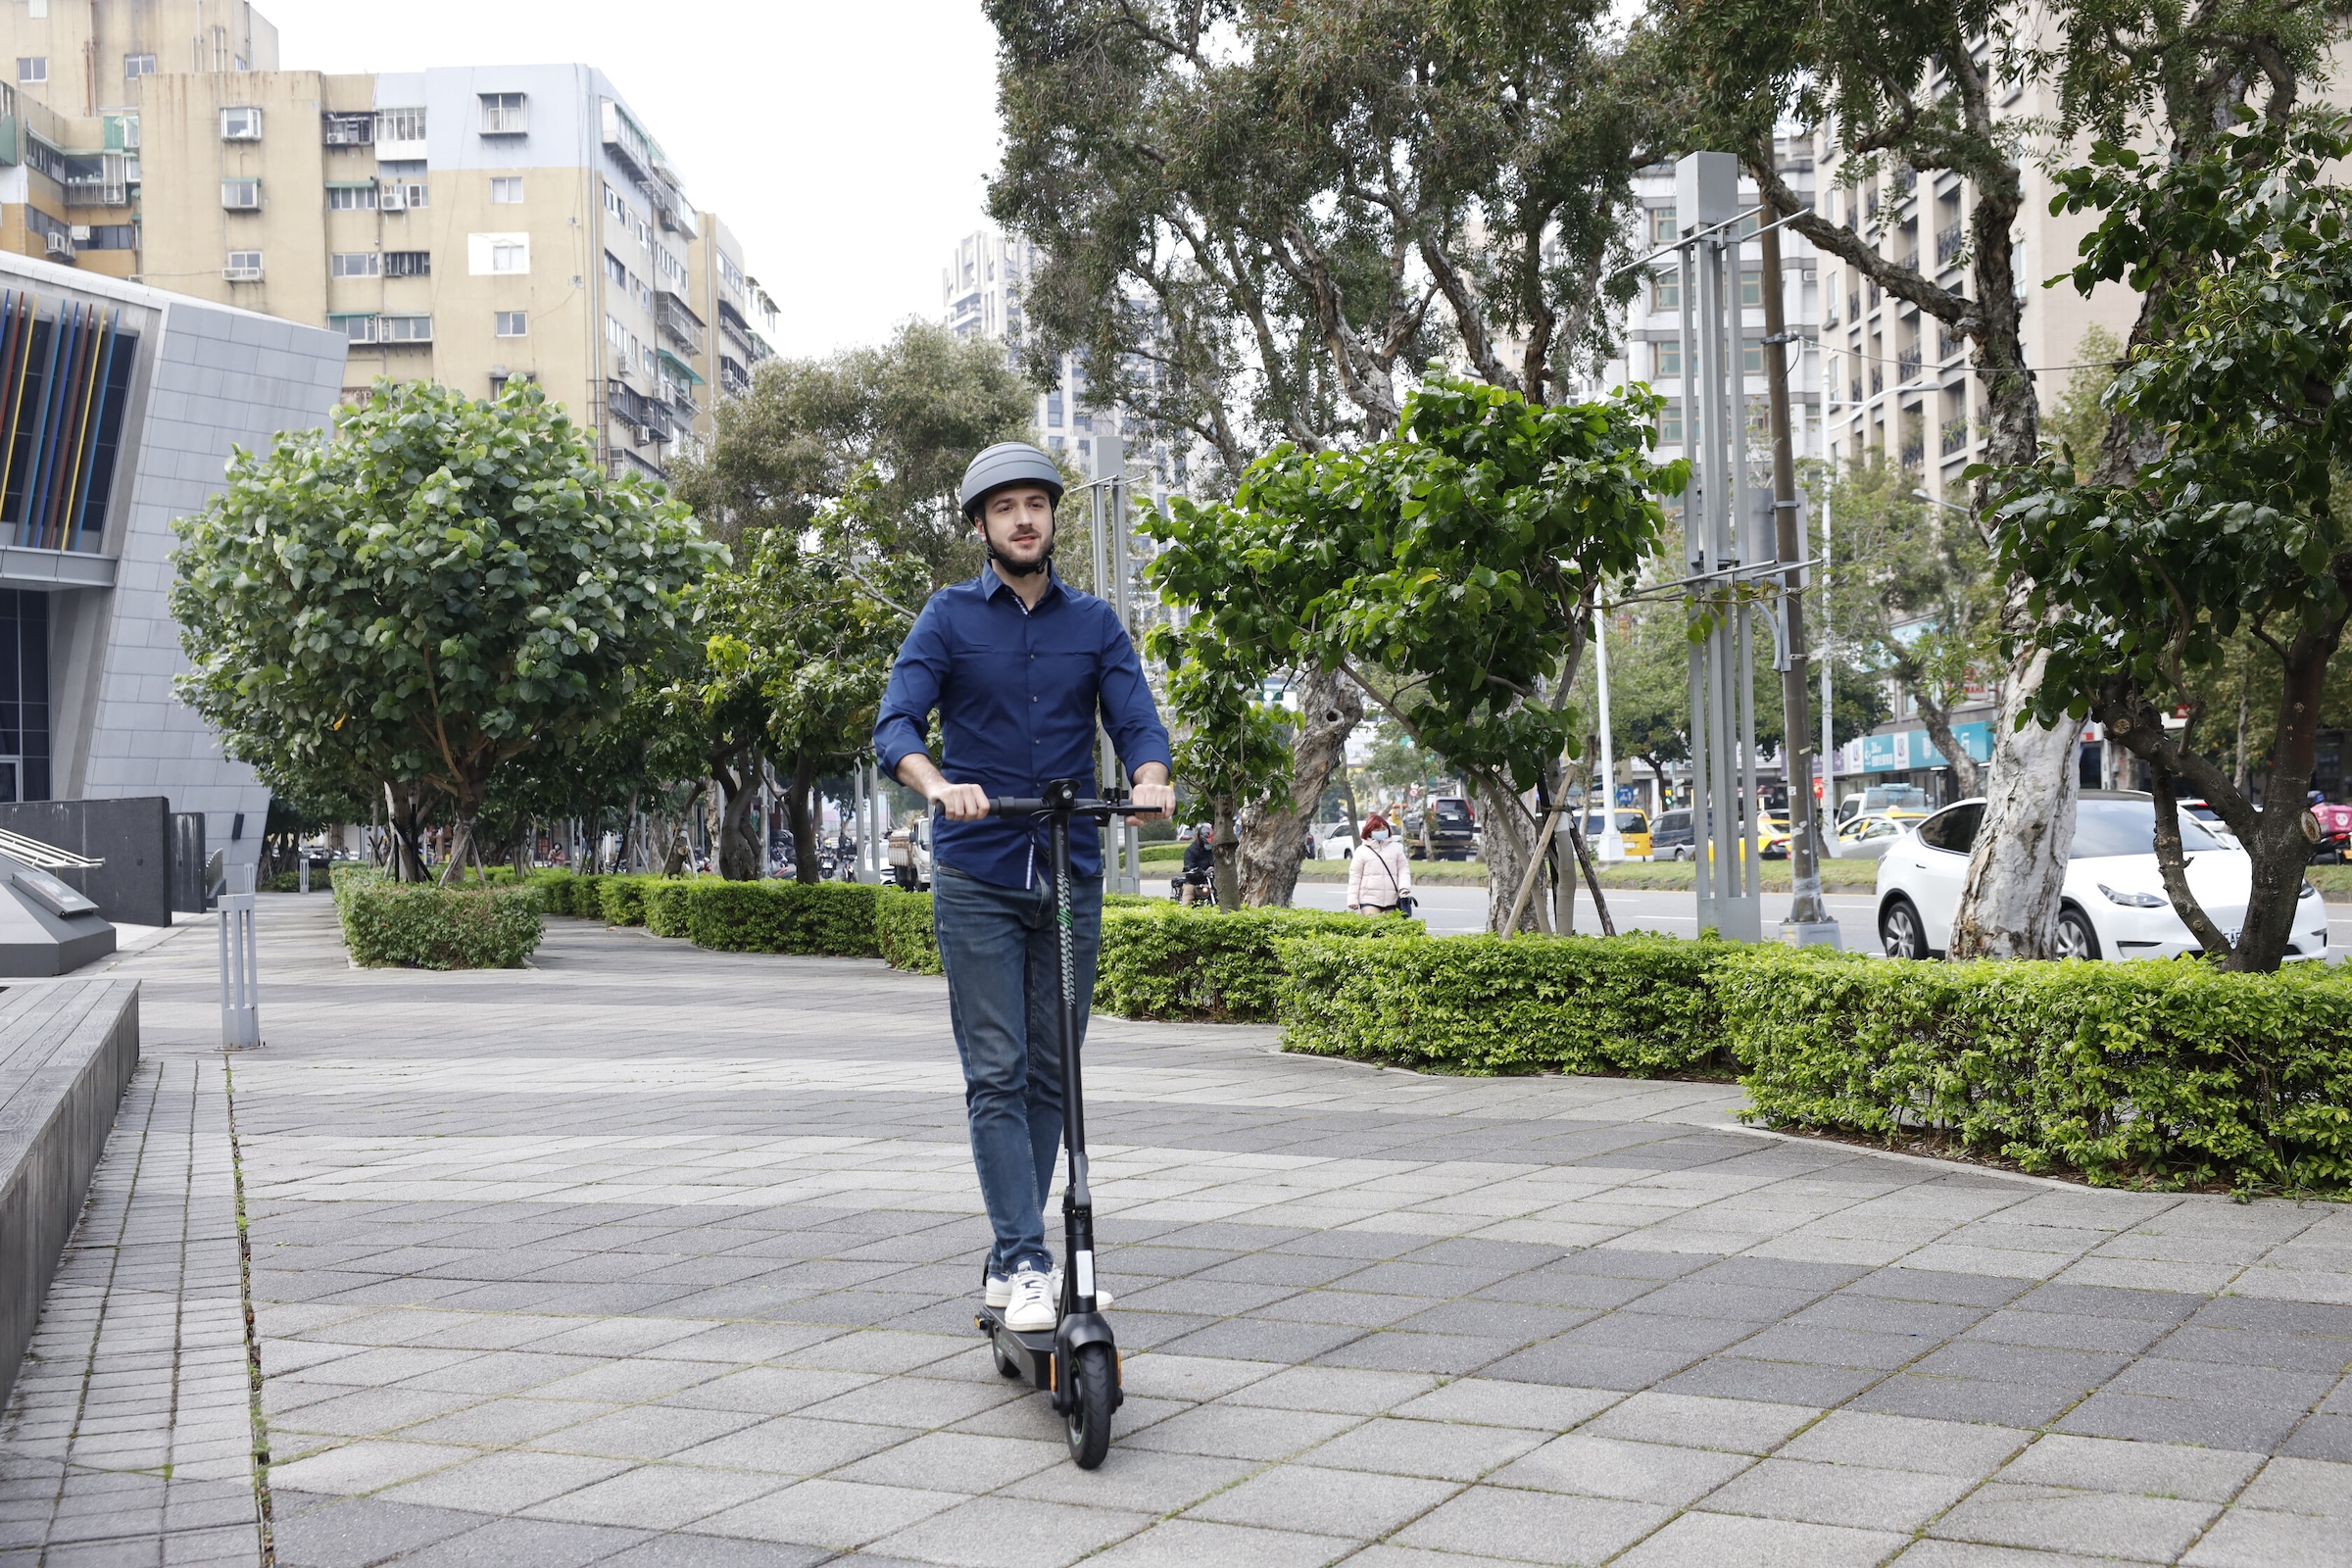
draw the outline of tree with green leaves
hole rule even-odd
[[[1135,413],[1152,431],[1213,451],[1230,478],[1276,439],[1310,450],[1343,436],[1377,438],[1393,430],[1418,368],[1436,353],[1540,405],[1605,342],[1612,282],[1654,100],[1624,69],[1605,8],[1594,0],[1325,0],[1215,8],[1185,0],[994,0],[1006,151],[990,202],[997,220],[1037,240],[1049,259],[1023,294],[1025,318],[1045,352],[1081,351],[1098,397]]]
[[[2057,85],[2060,137],[2091,131],[2123,143],[2151,133],[2191,159],[2241,102],[2259,98],[2275,118],[2295,102],[2301,81],[2320,66],[2351,8],[2342,0],[2216,0],[2191,8],[2146,0],[2068,0],[2029,14],[1978,0],[1955,7],[1898,9],[1861,2],[1799,9],[1746,0],[1726,5],[1668,0],[1656,23],[1664,49],[1695,74],[1690,136],[1740,153],[1772,208],[1823,252],[1968,341],[1985,411],[1987,462],[1996,468],[2032,465],[2040,454],[2038,392],[2023,355],[2015,227],[2024,206],[2024,125],[2000,113],[2000,84],[2032,78]],[[2030,624],[2031,582],[2005,583],[1999,624],[2020,655],[2002,674],[1986,810],[1952,932],[1954,956],[2045,956],[2052,954],[2073,817],[2075,732],[2037,722],[2043,665]],[[1872,181],[1887,171],[1955,172],[1971,182],[1968,286],[1951,288],[1879,249],[1883,230],[1905,211],[1898,200],[1866,217],[1853,190],[1821,193],[1811,210],[1773,167],[1775,128],[1788,120],[1825,126],[1852,175]],[[2126,477],[2132,433],[2120,426],[2108,433],[2110,483]],[[1974,498],[1979,529],[1992,550],[1991,493],[1980,485]],[[2148,342],[2148,301],[2131,341]],[[2168,287],[2162,266],[2151,270],[2152,296]]]
[[[178,694],[220,732],[230,753],[277,775],[423,784],[447,801],[460,830],[449,872],[473,855],[475,820],[502,766],[538,750],[574,746],[622,707],[640,670],[661,664],[680,638],[679,597],[726,553],[702,537],[686,509],[634,479],[607,475],[588,437],[532,383],[516,381],[495,402],[477,402],[434,383],[379,381],[366,402],[338,411],[332,431],[288,431],[267,456],[237,453],[223,493],[175,527],[180,540],[171,603],[193,669],[177,681]]]
[[[1963,797],[1983,793],[1983,769],[1953,734],[1952,715],[1974,687],[1989,683],[2002,661],[1998,635],[2000,586],[1990,555],[1971,518],[1953,516],[1915,497],[1916,476],[1874,453],[1836,473],[1827,491],[1836,522],[1836,550],[1828,582],[1833,633],[1848,659],[1880,680],[1894,680],[1914,701],[1923,725],[1951,769]]]
[[[2231,969],[2276,969],[2290,940],[2316,824],[2304,808],[2330,673],[2352,612],[2352,514],[2341,485],[2352,465],[2352,189],[2328,177],[2352,151],[2352,119],[2331,117],[2298,125],[2250,119],[2194,159],[2163,162],[2102,140],[2089,163],[2061,175],[2066,207],[2104,213],[2073,276],[2082,293],[2101,281],[2172,272],[2148,337],[2106,395],[2118,422],[2160,434],[2159,449],[2123,483],[2081,479],[2060,456],[1997,475],[2005,496],[1998,517],[2005,566],[2034,583],[2033,651],[2048,662],[2038,713],[2071,725],[2087,713],[2153,771],[2157,858],[2172,904],[2208,953]],[[2241,635],[2270,656],[2278,681],[2260,806],[2230,775],[2206,738],[2199,674],[2223,665]],[[2241,931],[2227,933],[2200,907],[2186,880],[2175,796],[2184,787],[2209,802],[2253,858],[2252,891]]]
[[[1198,616],[1183,630],[1164,623],[1148,632],[1143,653],[1167,666],[1167,700],[1175,731],[1172,775],[1206,805],[1213,827],[1214,888],[1220,908],[1235,909],[1244,902],[1237,824],[1243,811],[1293,808],[1288,795],[1292,762],[1283,710],[1263,699],[1262,658],[1221,637],[1221,628],[1211,617]]]
[[[998,441],[1034,439],[1036,386],[1008,366],[1003,345],[981,338],[961,339],[944,326],[910,319],[884,345],[848,350],[825,359],[774,359],[758,367],[749,393],[716,404],[714,435],[705,449],[680,458],[675,469],[677,492],[731,546],[774,527],[798,533],[870,475],[858,514],[877,555],[917,557],[929,566],[932,587],[975,574],[981,562],[956,501],[962,473],[973,454]]]
[[[1568,701],[1598,596],[1605,585],[1633,576],[1656,550],[1665,524],[1658,497],[1682,489],[1684,466],[1650,462],[1658,399],[1639,389],[1596,404],[1534,406],[1519,394],[1435,369],[1406,400],[1396,436],[1353,451],[1303,452],[1285,444],[1249,468],[1231,504],[1173,503],[1168,517],[1147,525],[1163,549],[1151,569],[1161,592],[1230,647],[1264,650],[1263,659],[1335,669],[1422,747],[1442,755],[1474,782],[1494,885],[1512,887],[1533,853],[1538,822],[1520,797],[1561,788],[1560,757],[1576,753],[1586,725]]]

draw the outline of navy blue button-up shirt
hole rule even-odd
[[[980,784],[991,797],[1038,797],[1049,780],[1094,777],[1097,713],[1129,773],[1148,762],[1171,763],[1170,745],[1131,640],[1109,604],[1053,580],[1033,611],[1027,608],[989,564],[975,580],[944,588],[927,602],[900,651],[878,714],[873,743],[884,773],[895,778],[902,760],[924,749],[930,713],[940,712],[944,737],[941,770],[951,782]],[[940,820],[934,826],[937,862],[1002,887],[1033,887],[1050,867],[1044,819]],[[1071,824],[1072,866],[1077,875],[1099,876],[1102,861],[1097,826],[1084,818]]]

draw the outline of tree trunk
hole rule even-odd
[[[813,760],[805,756],[795,758],[785,792],[786,822],[794,838],[794,880],[811,885],[821,880],[818,858],[820,849],[815,814],[811,808],[810,793],[816,776]]]
[[[1488,931],[1496,934],[1513,934],[1502,929],[1510,914],[1510,906],[1537,847],[1533,843],[1539,824],[1530,820],[1521,801],[1500,782],[1480,773],[1466,779],[1479,819],[1483,855],[1488,868],[1489,906]],[[1548,928],[1546,889],[1539,883],[1516,929],[1541,932]]]
[[[1238,873],[1239,842],[1235,829],[1235,812],[1231,796],[1218,796],[1212,802],[1214,812],[1212,839],[1213,867],[1212,880],[1218,906],[1228,912],[1242,907]]]
[[[1295,746],[1290,809],[1276,812],[1255,804],[1243,812],[1239,875],[1242,900],[1254,906],[1287,906],[1293,902],[1306,830],[1334,769],[1341,766],[1347,740],[1363,718],[1363,702],[1353,683],[1336,673],[1316,669],[1301,681],[1298,691],[1299,722]]]
[[[2013,662],[2004,676],[1985,787],[1987,800],[1952,929],[1949,951],[1953,957],[2047,957],[2053,953],[2063,881],[2075,829],[2078,783],[2076,753],[2081,726],[2070,720],[2053,729],[2030,721],[2018,729],[2011,715],[2024,711],[2042,676],[2044,656],[2032,653]]]
[[[1919,688],[1911,687],[1926,730],[1952,769],[1962,797],[1974,797],[1984,792],[1983,769],[1957,741],[1951,726],[1950,709],[1919,694]]]
[[[756,754],[751,760],[735,759],[732,765],[713,769],[718,821],[716,861],[720,876],[731,881],[756,881],[763,877],[764,857],[756,824],[759,790],[754,783],[760,767]]]

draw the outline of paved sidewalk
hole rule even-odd
[[[1090,1475],[1070,1467],[1047,1403],[999,1380],[970,1323],[982,1220],[977,1215],[941,983],[854,962],[727,956],[561,920],[530,973],[439,975],[349,969],[321,900],[264,900],[265,1051],[234,1059],[279,1564],[795,1565],[829,1560],[984,1565],[1207,1563],[1454,1568],[1468,1561],[1971,1568],[2106,1560],[2261,1566],[2352,1562],[2352,1210],[2093,1192],[1735,1131],[1721,1086],[1595,1080],[1451,1081],[1270,1054],[1273,1031],[1100,1022],[1088,1053],[1100,1227],[1130,1391],[1109,1462]],[[150,1050],[197,1052],[213,1032],[209,946],[177,938],[122,963],[145,978]]]

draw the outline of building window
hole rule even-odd
[[[220,135],[224,141],[254,141],[260,139],[262,132],[262,116],[259,107],[223,107],[220,112]]]
[[[233,250],[228,252],[223,275],[229,281],[259,281],[264,277],[263,253],[259,250]]]
[[[1680,378],[1682,374],[1681,356],[1681,346],[1679,342],[1660,342],[1652,345],[1652,376],[1659,379]]]
[[[377,191],[373,183],[329,186],[327,190],[329,211],[373,211],[377,205]]]
[[[374,115],[364,113],[327,113],[323,115],[323,144],[330,147],[370,145],[373,140]]]
[[[516,338],[527,336],[527,315],[523,312],[496,312],[494,316],[496,337]]]
[[[410,250],[385,252],[382,257],[383,275],[393,277],[429,276],[431,257],[428,251]]]
[[[1680,311],[1680,273],[1679,270],[1654,274],[1651,281],[1652,299],[1652,309],[1659,311]]]
[[[331,253],[330,258],[330,276],[336,278],[364,278],[376,277],[381,274],[381,258],[377,253],[370,251],[354,253]]]
[[[224,178],[221,182],[221,201],[224,209],[234,211],[258,211],[262,205],[260,178]]]
[[[1666,206],[1652,209],[1650,215],[1651,244],[1668,244],[1679,238],[1676,225],[1675,207]]]
[[[1663,442],[1680,444],[1684,439],[1682,408],[1680,400],[1668,400],[1660,415],[1659,439]]]
[[[418,108],[379,110],[376,115],[375,139],[378,143],[419,143],[425,140],[425,109]]]
[[[1062,392],[1057,388],[1047,393],[1047,413],[1046,423],[1049,428],[1063,426],[1064,421],[1064,402]]]
[[[330,317],[330,320],[339,319],[345,329],[348,341],[352,343],[370,343],[377,340],[377,317],[367,314],[355,314],[338,317]]]
[[[625,265],[607,251],[604,256],[606,273],[609,280],[627,294],[629,285],[629,274]]]
[[[379,318],[380,329],[379,340],[387,343],[406,342],[431,342],[433,335],[430,315],[411,315],[407,316],[386,316]]]
[[[521,204],[523,200],[523,178],[519,176],[502,176],[491,179],[491,200],[493,204],[506,205]]]
[[[521,233],[476,233],[468,235],[468,270],[472,275],[528,273],[530,270],[528,235]]]
[[[1763,303],[1763,281],[1761,270],[1746,270],[1741,273],[1740,302],[1742,307],[1761,307]]]
[[[521,134],[527,130],[526,95],[519,92],[480,94],[481,133],[485,135]]]
[[[151,53],[123,56],[123,76],[127,80],[154,74],[157,71],[157,56]]]
[[[138,246],[138,225],[134,223],[90,225],[89,239],[75,242],[78,250],[136,250]]]
[[[381,180],[380,207],[387,211],[409,211],[425,209],[429,205],[427,181],[420,179],[395,179]]]
[[[32,84],[45,83],[48,78],[48,62],[46,57],[19,57],[17,61],[17,81],[22,84]]]

